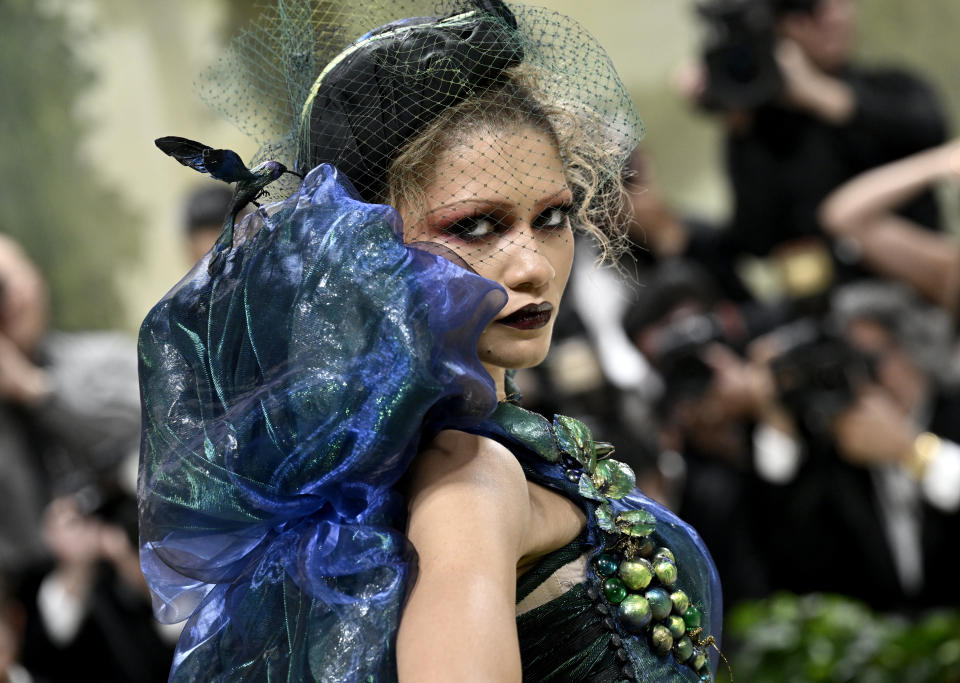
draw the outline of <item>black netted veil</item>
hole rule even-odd
[[[537,98],[578,118],[594,152],[590,161],[599,177],[615,175],[642,135],[642,126],[630,98],[606,54],[594,38],[570,18],[547,9],[491,1],[443,0],[413,0],[346,2],[283,0],[265,12],[253,27],[235,40],[229,53],[200,83],[205,98],[261,145],[255,161],[275,158],[304,172],[320,161],[334,162],[350,178],[364,199],[382,199],[386,168],[402,146],[446,108],[497,83],[503,69],[521,64],[537,73]],[[288,192],[296,180],[287,177]]]
[[[442,112],[476,93],[496,85],[507,68],[519,65],[523,59],[523,46],[513,24],[483,11],[472,11],[443,20],[418,18],[398,21],[376,30],[352,46],[319,76],[303,109],[301,122],[302,140],[299,164],[312,166],[324,162],[332,163],[349,176],[361,196],[368,201],[384,201],[388,167],[398,150]]]

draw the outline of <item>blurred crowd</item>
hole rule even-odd
[[[957,334],[960,240],[945,230],[935,186],[960,181],[960,142],[948,141],[945,111],[923,76],[900,68],[860,65],[852,57],[857,12],[854,0],[705,0],[697,4],[706,37],[701,60],[681,69],[675,83],[683,96],[722,127],[732,212],[723,224],[703,220],[668,202],[657,183],[651,158],[641,147],[625,169],[633,247],[617,268],[593,273],[591,248],[583,243],[550,356],[543,367],[518,376],[528,403],[538,410],[583,416],[595,433],[618,444],[618,457],[632,461],[644,490],[675,510],[701,533],[719,568],[727,607],[780,590],[837,592],[860,599],[879,610],[910,614],[935,606],[960,606],[960,590],[947,557],[960,529],[960,395]],[[744,262],[761,262],[772,276],[759,284],[745,275]]]
[[[62,332],[49,328],[47,292],[43,276],[19,244],[0,232],[0,683],[88,680],[111,682],[166,681],[179,626],[162,626],[153,619],[150,595],[139,567],[136,488],[140,435],[140,413],[136,347],[132,337],[120,332]],[[225,185],[211,181],[186,198],[183,219],[185,263],[198,262],[215,240],[233,192]]]
[[[960,143],[948,140],[945,113],[923,76],[897,68],[861,66],[851,59],[856,16],[854,0],[705,0],[698,5],[708,37],[700,60],[679,72],[680,94],[722,126],[733,211],[724,225],[702,219],[669,202],[657,183],[651,159],[641,147],[624,170],[632,247],[615,268],[595,271],[593,247],[583,241],[547,362],[516,376],[529,409],[578,416],[635,467],[641,487],[699,530],[718,565],[727,607],[780,590],[840,592],[878,608],[909,614],[934,606],[960,606],[960,589],[945,558],[960,529],[960,375],[956,320],[960,307],[960,242],[944,229],[935,185],[960,182]],[[65,332],[49,329],[44,279],[17,243],[0,236],[0,682],[73,680],[81,670],[102,681],[165,681],[177,630],[155,623],[137,558],[136,471],[140,435],[136,348],[129,336],[106,332]],[[231,192],[212,182],[187,198],[183,220],[188,263],[197,262],[216,238]],[[762,259],[777,278],[767,291],[743,276],[745,258]]]

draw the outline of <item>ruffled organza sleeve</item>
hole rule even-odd
[[[394,487],[414,457],[424,424],[484,417],[496,407],[494,384],[477,359],[477,337],[507,299],[502,288],[440,257],[403,245],[399,215],[387,206],[362,204],[332,166],[315,168],[292,197],[267,211],[258,211],[238,226],[236,243],[221,274],[210,277],[204,260],[152,309],[142,326],[139,343],[143,425],[139,487],[142,567],[153,593],[156,616],[165,623],[187,620],[175,655],[171,681],[390,680],[395,678],[394,638],[413,554],[402,533],[404,507]]]

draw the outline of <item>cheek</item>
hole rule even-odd
[[[503,251],[495,247],[485,246],[476,244],[466,245],[462,243],[448,243],[447,246],[454,250],[475,273],[484,278],[494,281],[508,289],[505,284],[505,274],[510,264],[510,260]]]
[[[562,233],[552,237],[544,244],[544,255],[551,264],[556,274],[556,285],[562,293],[570,276],[574,258],[574,242],[572,230],[568,229]]]

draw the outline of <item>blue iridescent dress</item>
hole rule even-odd
[[[396,486],[429,433],[452,427],[487,435],[504,443],[517,456],[529,478],[578,501],[588,516],[587,529],[571,544],[547,556],[518,583],[518,624],[526,680],[700,680],[710,668],[692,661],[707,658],[706,634],[719,635],[719,591],[712,562],[695,533],[670,513],[632,489],[633,482],[574,419],[548,421],[510,404],[497,405],[494,384],[475,354],[480,333],[506,301],[504,289],[439,256],[403,244],[400,218],[389,206],[364,204],[332,166],[315,168],[289,200],[244,219],[222,272],[211,277],[202,261],[151,310],[143,324],[139,341],[143,423],[140,475],[141,564],[150,585],[158,618],[168,624],[186,619],[170,678],[179,681],[395,681],[395,637],[406,589],[415,572],[415,553],[403,534],[405,506]],[[580,573],[569,589],[533,604],[522,600],[571,563]],[[680,595],[680,605],[650,601],[652,618],[624,606],[642,607],[643,593],[658,587]],[[654,640],[653,627],[687,619],[670,643]],[[652,574],[641,587],[635,574],[642,554]],[[693,655],[681,650],[680,639],[689,639]]]

